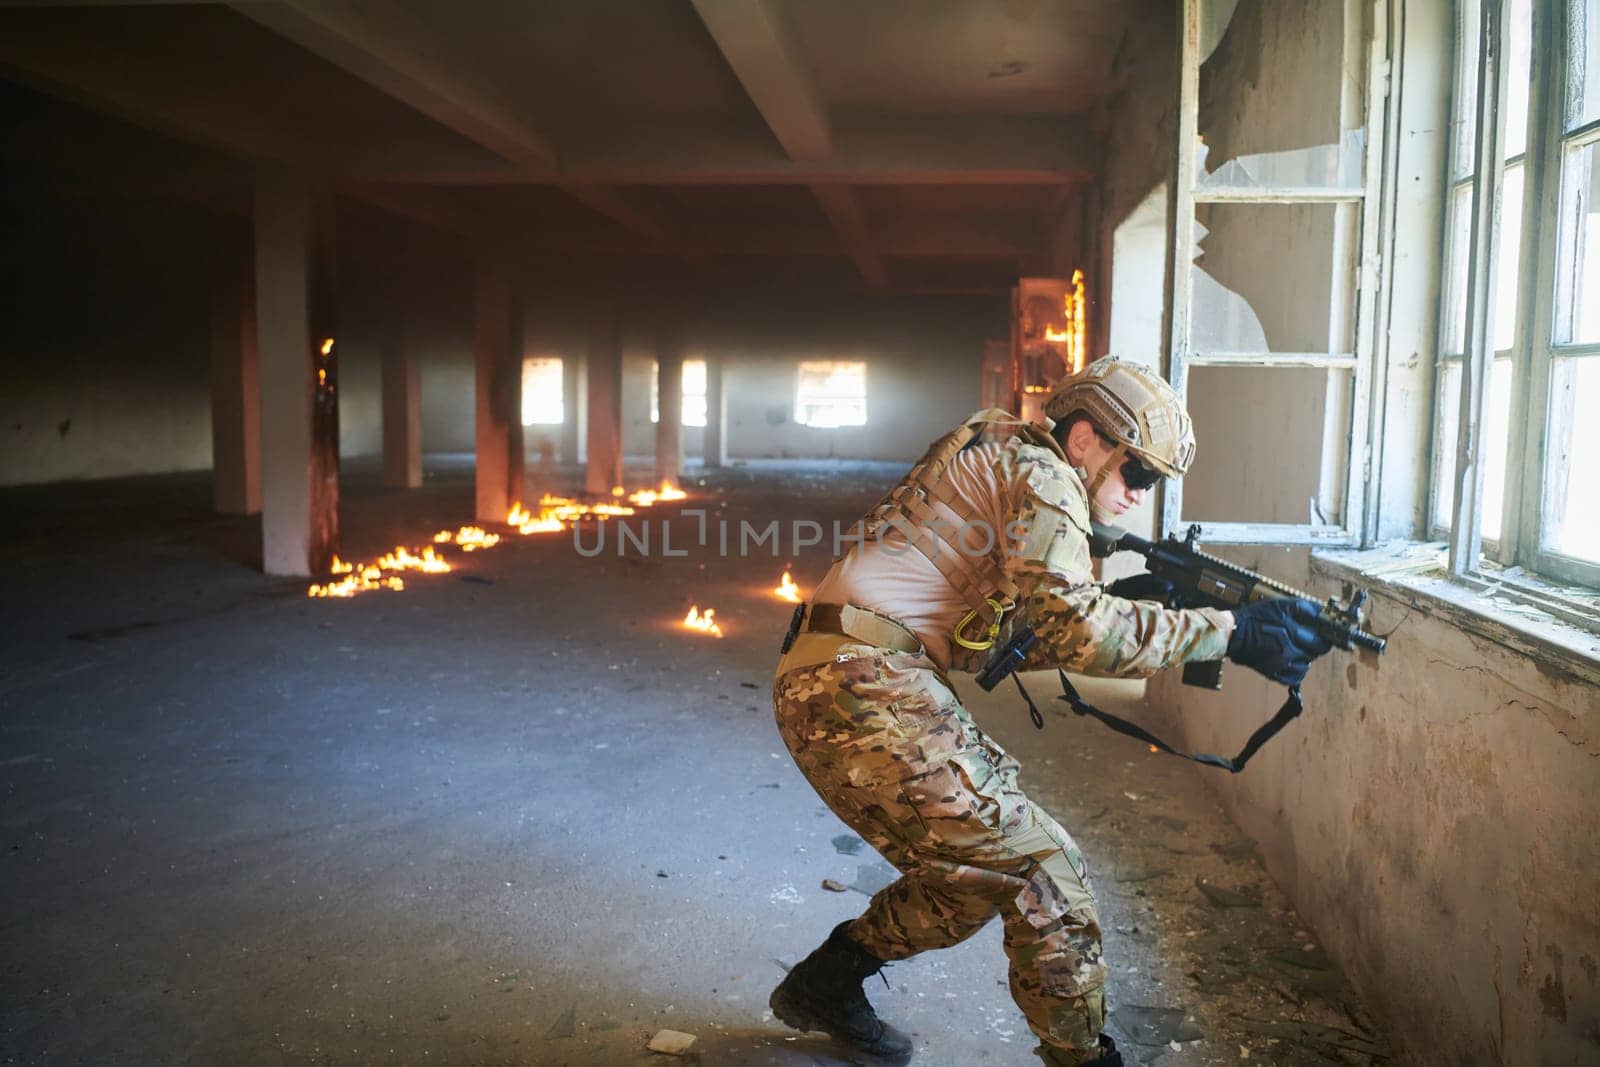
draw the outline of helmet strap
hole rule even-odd
[[[1091,515],[1097,521],[1108,524],[1114,518],[1109,511],[1098,499],[1098,493],[1112,471],[1118,469],[1126,456],[1128,451],[1125,443],[1118,441],[1111,454],[1094,475],[1087,487]]]

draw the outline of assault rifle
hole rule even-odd
[[[1271,598],[1317,599],[1286,585],[1201,551],[1196,545],[1202,528],[1192,524],[1182,540],[1173,534],[1160,541],[1146,540],[1116,527],[1092,523],[1091,555],[1102,558],[1122,549],[1144,555],[1149,574],[1171,588],[1166,600],[1174,608],[1209,607],[1228,611]],[[1113,729],[1165,751],[1237,773],[1256,750],[1303,710],[1298,685],[1290,688],[1288,699],[1275,717],[1255,732],[1239,755],[1231,759],[1208,754],[1190,755],[1178,750],[1134,724],[1093,707],[1079,695],[1063,671],[1058,671],[1063,691],[1061,698],[1078,714],[1092,716]],[[1362,629],[1361,610],[1367,598],[1367,591],[1346,588],[1344,601],[1332,596],[1322,605],[1315,626],[1332,645],[1348,650],[1358,647],[1382,654],[1387,640]],[[1038,640],[1031,626],[1016,632],[1008,644],[994,654],[976,680],[988,692],[1021,666]],[[1220,690],[1223,660],[1185,663],[1182,680],[1189,685]],[[1036,726],[1043,728],[1043,718],[1018,678],[1013,677]]]
[[[1169,605],[1176,608],[1208,607],[1231,611],[1250,603],[1277,598],[1317,599],[1294,588],[1201,551],[1196,545],[1202,527],[1190,525],[1183,540],[1174,535],[1153,543],[1116,527],[1091,523],[1090,554],[1102,558],[1118,551],[1133,551],[1145,557],[1148,573],[1173,587]],[[1349,651],[1359,646],[1381,654],[1387,641],[1362,629],[1361,610],[1368,596],[1365,590],[1350,591],[1347,586],[1345,603],[1331,596],[1322,605],[1315,627],[1332,645]],[[1182,681],[1191,686],[1220,689],[1223,660],[1185,663]]]

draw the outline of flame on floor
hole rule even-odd
[[[452,570],[451,566],[443,557],[438,555],[432,545],[423,546],[420,556],[401,546],[397,546],[392,552],[380,557],[377,566],[383,570],[397,571],[416,570],[426,573],[446,573]]]
[[[787,602],[797,604],[802,602],[801,591],[793,580],[790,569],[786,568],[782,576],[780,585],[774,588],[773,592],[776,597]]]
[[[485,531],[481,526],[466,525],[453,532],[449,530],[442,530],[435,534],[433,540],[437,544],[448,544],[453,543],[467,552],[491,548],[499,543],[500,535]]]
[[[659,489],[645,489],[629,494],[628,499],[631,503],[641,507],[650,507],[657,503],[679,501],[687,499],[688,494],[668,480],[664,480]]]
[[[690,630],[711,635],[720,638],[724,636],[723,632],[719,624],[714,620],[715,610],[707,608],[702,614],[697,606],[692,606],[682,622],[683,626]]]
[[[335,555],[330,568],[331,575],[336,577],[327,583],[313,584],[308,588],[308,598],[349,598],[361,592],[383,589],[398,591],[404,588],[404,581],[396,575],[385,576],[381,565],[345,562]]]
[[[507,524],[523,535],[562,531],[573,523],[586,518],[607,518],[615,516],[629,516],[635,514],[635,508],[611,504],[583,504],[571,499],[545,494],[540,500],[537,514],[532,513],[519,501],[514,503],[506,519]]]
[[[426,545],[417,553],[401,545],[380,557],[376,563],[345,562],[336,554],[330,567],[331,580],[325,583],[314,583],[308,587],[307,595],[311,598],[349,598],[359,593],[383,589],[399,592],[405,588],[404,581],[396,574],[386,572],[419,571],[425,573],[445,573],[453,569],[447,560],[436,552],[433,545]]]

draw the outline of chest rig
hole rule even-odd
[[[931,563],[970,610],[955,627],[953,641],[962,648],[979,653],[990,648],[999,636],[1002,617],[1016,604],[1017,584],[1008,575],[1002,561],[1007,553],[1022,548],[1010,546],[1011,530],[988,530],[987,519],[957,493],[947,475],[951,464],[966,448],[1020,438],[1065,459],[1058,444],[1042,426],[1018,419],[1002,409],[992,408],[973,413],[960,427],[933,442],[903,480],[861,519],[862,541],[881,538],[884,531],[892,528]],[[1027,533],[1027,546],[1048,545],[1064,516],[1052,509],[1043,509]],[[967,530],[983,531],[988,550],[980,552],[967,548]],[[937,502],[954,516],[953,522],[934,507]]]

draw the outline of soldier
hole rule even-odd
[[[1040,637],[1025,665],[1101,676],[1144,677],[1172,664],[1227,657],[1289,684],[1330,646],[1312,627],[1319,605],[1307,600],[1267,600],[1230,613],[1211,609],[1172,610],[1138,596],[1150,590],[1146,575],[1104,587],[1093,581],[1088,539],[1091,518],[1107,523],[1138,503],[1161,478],[1183,476],[1196,448],[1189,417],[1169,384],[1139,365],[1107,357],[1060,383],[1047,402],[1045,426],[1024,423],[995,408],[978,413],[933,445],[896,488],[863,518],[861,539],[831,567],[792,631],[774,676],[775,717],[791,756],[830,808],[902,873],[856,919],[842,924],[777,986],[769,1002],[777,1018],[799,1030],[820,1030],[864,1053],[897,1060],[910,1055],[911,1040],[877,1017],[861,986],[887,962],[958,943],[1001,915],[1012,993],[1039,1042],[1036,1052],[1047,1064],[1122,1063],[1104,1027],[1107,1007],[1099,921],[1085,861],[1065,829],[1021,791],[1017,763],[976,726],[950,686],[949,670],[976,671],[1011,629],[1030,624]]]

